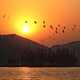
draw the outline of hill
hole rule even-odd
[[[38,43],[28,39],[26,39],[22,37],[15,34],[10,34],[12,35],[0,35],[0,66],[24,66],[35,67],[33,66],[38,67],[46,67],[44,66],[49,67],[49,66],[52,67],[56,67],[54,66],[58,67],[62,66],[64,67],[65,65],[65,67],[69,66],[67,67],[74,66],[80,66],[80,44],[79,40],[78,42],[73,42],[66,44],[53,46],[50,48],[49,48]]]
[[[72,42],[65,44],[53,46],[51,47],[52,55],[53,53],[57,56],[55,57],[56,59],[55,60],[57,64],[58,65],[63,66],[65,62],[65,65],[70,64],[73,62],[73,64],[74,62],[76,66],[80,66],[80,41],[75,41],[73,42]],[[73,59],[74,59],[74,60],[73,61]],[[72,61],[71,62],[71,60],[72,60]]]
[[[9,35],[1,35],[0,38],[0,66],[18,66],[25,65],[23,66],[28,65],[33,66],[37,64],[38,65],[37,63],[40,63],[39,58],[40,56],[48,52],[48,48],[44,46],[32,41],[28,39],[26,39],[20,36],[13,34]]]

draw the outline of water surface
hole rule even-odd
[[[52,67],[51,68],[47,67],[40,68],[40,67],[35,68],[25,67],[0,67],[0,80],[80,80],[80,68],[79,67],[77,68],[78,67],[73,68],[75,67],[67,68],[63,68],[65,67],[60,68]]]

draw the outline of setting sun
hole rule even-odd
[[[42,44],[48,45],[52,46],[51,45],[59,44],[67,42],[74,40],[80,40],[80,26],[79,28],[80,22],[80,0],[34,0],[4,0],[0,0],[0,34],[16,34],[26,38],[30,39],[34,41],[36,41]],[[74,28],[73,24],[74,26],[75,23],[77,26],[78,27]]]
[[[22,16],[17,17],[19,18],[13,19],[13,22],[15,23],[13,23],[16,34],[23,36],[26,36],[31,35],[31,34],[33,31],[32,25],[30,19],[27,19],[29,18]],[[26,21],[27,20],[29,21]]]
[[[22,32],[25,33],[29,33],[30,32],[29,25],[25,24],[23,27]]]

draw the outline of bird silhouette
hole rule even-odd
[[[66,26],[64,26],[64,29],[66,29]]]
[[[37,21],[34,21],[35,24],[37,24]]]
[[[50,29],[54,30],[53,29],[53,25],[50,25]]]
[[[45,20],[43,20],[43,24],[45,24]]]
[[[28,21],[25,21],[25,23],[28,23]]]
[[[5,14],[4,13],[2,17],[5,18],[6,18],[7,15]]]
[[[62,25],[59,24],[56,26],[60,27]]]
[[[55,31],[57,35],[58,32],[58,28],[56,26],[56,30]]]
[[[56,29],[57,30],[58,30],[57,26]]]
[[[46,28],[46,25],[43,25],[43,28]]]
[[[62,33],[64,33],[65,32],[63,28]]]
[[[75,30],[77,26],[75,23],[72,28],[72,30]]]

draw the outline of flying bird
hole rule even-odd
[[[47,27],[45,26],[47,25],[43,25],[43,28]]]
[[[59,27],[62,25],[58,24],[58,28]]]
[[[58,30],[57,26],[56,29],[57,30]]]
[[[5,14],[4,13],[2,17],[3,19],[6,18],[7,15]]]
[[[57,26],[55,32],[58,33],[58,29]]]
[[[37,24],[37,21],[34,21],[35,24]]]
[[[72,28],[72,30],[76,30],[74,29],[78,26],[74,24]]]
[[[58,33],[57,29],[56,32],[55,30],[56,34]]]
[[[53,25],[50,25],[50,27],[53,31]]]
[[[25,23],[28,23],[28,21],[25,21]]]
[[[66,26],[64,26],[64,29],[66,29]]]
[[[76,24],[72,26],[75,28],[78,26]]]
[[[45,24],[45,21],[43,21],[43,24]]]
[[[62,31],[64,34],[64,29]]]
[[[45,28],[46,27],[45,22],[45,20],[43,20],[43,28]]]

